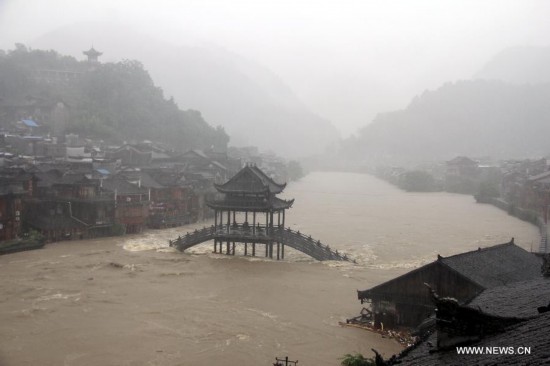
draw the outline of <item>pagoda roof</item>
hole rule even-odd
[[[236,198],[230,197],[220,200],[208,201],[207,204],[210,208],[215,209],[253,211],[278,211],[290,208],[294,202],[294,199],[290,200],[284,200],[276,197],[272,197],[269,199],[264,199],[259,197],[255,198],[248,197],[246,198]]]
[[[282,192],[286,186],[286,184],[278,184],[255,165],[247,165],[228,181],[222,185],[215,184],[215,188],[220,192],[225,193],[267,193],[267,192],[275,194]]]
[[[87,51],[83,51],[83,55],[84,54],[88,56],[101,56],[103,53],[96,50],[92,47]]]

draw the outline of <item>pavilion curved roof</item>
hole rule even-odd
[[[290,208],[294,202],[294,199],[288,200],[284,200],[276,197],[272,197],[269,199],[256,198],[246,199],[234,199],[225,197],[225,199],[209,201],[207,203],[208,206],[213,209],[233,210],[240,211],[260,211],[264,212],[268,211],[278,211]]]
[[[223,184],[215,184],[215,188],[222,193],[246,193],[255,194],[270,193],[277,194],[282,192],[286,186],[286,184],[281,184],[277,183],[256,166],[247,165],[228,181]]]
[[[83,51],[83,55],[84,54],[88,56],[101,56],[103,53],[96,50],[95,50],[93,46],[87,51]]]

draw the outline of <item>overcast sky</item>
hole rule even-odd
[[[376,113],[404,107],[413,96],[427,89],[434,89],[444,82],[468,78],[496,53],[509,46],[550,46],[550,1],[538,0],[458,0],[454,1],[436,0],[415,1],[287,0],[270,1],[256,0],[157,0],[153,1],[131,0],[108,1],[56,0],[0,0],[0,49],[11,49],[16,42],[32,46],[33,40],[58,27],[85,21],[116,22],[177,44],[193,42],[211,42],[263,64],[282,78],[313,111],[331,120],[345,135],[370,122]]]

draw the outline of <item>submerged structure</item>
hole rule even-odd
[[[262,255],[269,258],[284,259],[286,245],[319,260],[349,260],[348,257],[330,249],[330,247],[303,234],[285,227],[285,211],[293,206],[294,200],[283,200],[276,196],[284,190],[286,184],[278,184],[255,165],[247,165],[224,184],[214,185],[219,194],[216,199],[206,203],[214,211],[214,225],[182,236],[169,243],[181,251],[209,240],[214,240],[214,252],[235,255],[237,242],[244,246],[244,254],[253,256]]]

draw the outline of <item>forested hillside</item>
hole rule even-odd
[[[16,104],[29,96],[64,102],[68,107],[70,114],[67,132],[114,141],[147,139],[168,144],[177,149],[202,148],[226,144],[229,139],[222,127],[214,128],[207,124],[198,111],[181,111],[173,100],[166,100],[161,89],[155,85],[149,74],[139,61],[125,60],[117,63],[91,64],[85,61],[78,61],[72,57],[60,55],[54,51],[30,50],[20,44],[13,50],[0,52],[0,96],[3,105]],[[52,71],[74,72],[75,77],[70,80],[61,82],[48,78]],[[5,124],[13,121],[0,121]]]
[[[221,124],[231,136],[231,143],[235,146],[255,145],[264,150],[271,150],[280,155],[294,158],[322,152],[330,145],[339,142],[339,133],[330,122],[311,111],[279,76],[259,63],[211,43],[194,41],[191,34],[182,34],[178,46],[122,26],[117,23],[77,23],[51,31],[33,42],[38,47],[55,49],[79,57],[92,39],[98,50],[104,52],[103,59],[117,60],[128,57],[142,61],[157,84],[183,108],[200,110],[206,120],[216,125]]]
[[[548,140],[550,133],[550,84],[518,85],[498,81],[474,80],[447,84],[434,91],[427,92],[415,98],[406,109],[380,115],[369,125],[363,128],[355,138],[349,139],[343,148],[343,154],[348,158],[364,160],[379,160],[401,162],[407,160],[439,160],[461,155],[480,157],[506,158],[535,157],[547,155],[550,151]]]

